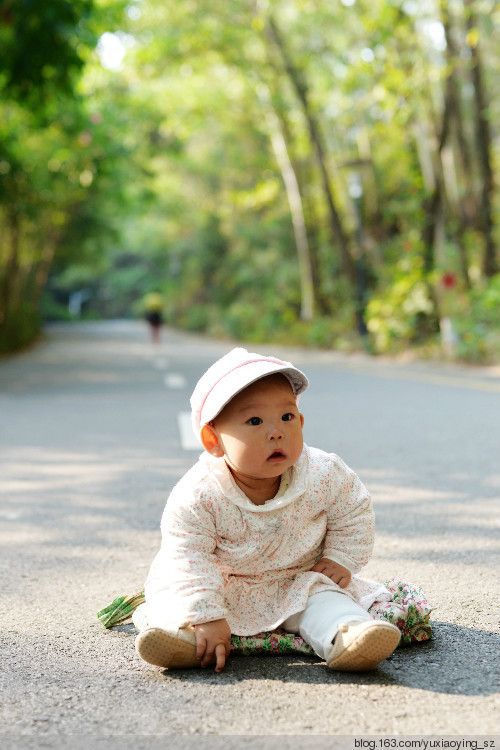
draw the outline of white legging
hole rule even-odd
[[[332,643],[340,624],[355,621],[361,622],[373,619],[369,613],[345,594],[335,591],[324,591],[310,597],[304,610],[293,615],[286,619],[282,626],[287,632],[298,633],[315,651],[321,658],[326,659],[332,647]]]

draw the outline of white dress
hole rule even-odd
[[[309,596],[327,590],[342,591],[367,610],[375,600],[390,598],[384,586],[354,575],[348,587],[343,590],[321,573],[310,571],[322,556],[334,560],[356,574],[367,562],[372,552],[374,533],[374,516],[369,494],[357,476],[338,456],[305,446],[298,462],[283,475],[278,495],[262,505],[255,505],[241,492],[222,458],[213,458],[206,452],[174,488],[163,513],[161,547],[152,565],[145,587],[147,621],[151,627],[179,627],[225,618],[234,635],[250,635],[273,630],[291,615],[304,609]]]

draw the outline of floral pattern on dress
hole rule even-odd
[[[301,458],[283,475],[279,493],[261,506],[253,504],[236,485],[223,458],[214,458],[206,452],[173,489],[162,518],[162,544],[150,570],[144,596],[120,597],[98,615],[107,628],[120,617],[134,613],[134,623],[139,627],[179,628],[225,618],[232,632],[232,649],[240,653],[268,652],[272,653],[313,652],[300,637],[278,629],[287,618],[305,609],[309,597],[325,590],[340,591],[349,596],[373,616],[394,623],[402,632],[402,643],[426,640],[432,635],[429,620],[430,608],[420,587],[392,578],[386,585],[363,579],[357,574],[368,561],[372,552],[374,535],[374,517],[369,494],[359,478],[338,456],[305,446]],[[310,570],[323,556],[345,566],[353,574],[349,585],[342,589],[325,575]]]
[[[253,504],[237,486],[223,458],[214,458],[205,452],[194,467],[181,479],[172,492],[162,518],[162,545],[152,565],[145,587],[149,621],[156,627],[182,627],[225,618],[234,634],[248,637],[262,631],[273,631],[290,616],[305,609],[309,596],[327,590],[339,591],[349,596],[366,610],[376,601],[390,598],[390,593],[380,584],[365,580],[356,575],[370,559],[374,537],[374,516],[369,493],[355,473],[336,455],[305,446],[301,458],[283,476],[281,489],[276,496],[262,505]],[[353,575],[349,585],[342,589],[325,575],[311,570],[321,557],[326,557],[346,567]]]

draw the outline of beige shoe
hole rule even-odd
[[[381,662],[392,654],[400,641],[400,632],[397,627],[385,621],[379,620],[372,620],[360,622],[352,622],[340,625],[333,643],[333,647],[327,658],[327,665],[332,669],[340,671],[364,671],[376,668]]]
[[[200,667],[201,661],[196,658],[196,643],[194,630],[190,628],[184,628],[170,631],[158,628],[151,627],[144,630],[137,636],[135,644],[136,650],[142,659],[151,664],[168,669]]]

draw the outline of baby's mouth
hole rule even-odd
[[[276,450],[269,456],[267,460],[270,461],[278,461],[282,460],[286,457],[284,453],[280,450]]]

